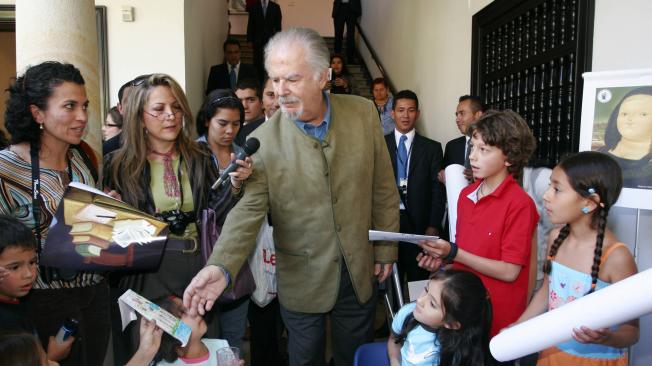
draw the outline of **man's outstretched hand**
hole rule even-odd
[[[227,286],[227,282],[222,269],[214,265],[207,265],[194,277],[184,292],[183,299],[184,306],[189,310],[191,314],[198,314],[203,315],[212,308],[216,300],[222,293]]]

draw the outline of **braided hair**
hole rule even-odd
[[[601,262],[603,244],[609,210],[617,200],[621,190],[623,182],[621,168],[615,160],[606,154],[590,151],[584,151],[571,156],[565,159],[558,165],[564,172],[574,190],[583,197],[595,200],[596,208],[592,213],[591,225],[597,232],[596,244],[591,272],[591,287],[587,294],[592,293],[596,288]],[[549,253],[543,268],[543,273],[550,274],[552,266],[552,261],[570,232],[570,225],[566,224],[561,230],[551,246]]]
[[[395,335],[395,343],[404,343],[409,332],[418,325],[429,331],[437,333],[440,345],[440,365],[458,366],[493,365],[494,361],[489,352],[489,335],[492,319],[492,307],[487,290],[478,276],[470,272],[459,270],[447,270],[437,272],[430,276],[431,280],[442,281],[441,301],[444,312],[444,322],[450,324],[455,322],[459,323],[459,327],[455,328],[440,327],[439,329],[433,329],[417,321],[412,314],[406,317],[399,334]]]

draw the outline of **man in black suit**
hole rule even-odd
[[[225,62],[221,64],[212,66],[210,70],[206,88],[206,94],[216,89],[235,89],[239,80],[250,79],[257,79],[257,73],[253,65],[245,64],[241,63],[241,49],[239,41],[232,39],[227,39],[223,45]]]
[[[354,62],[355,48],[355,28],[357,19],[361,14],[361,4],[360,0],[334,0],[332,14],[334,25],[334,52],[341,55],[344,26],[346,24],[347,39],[346,52],[347,62],[350,64]]]
[[[253,51],[253,62],[259,77],[258,81],[261,82],[265,72],[263,61],[263,55],[265,46],[271,37],[278,32],[281,31],[282,17],[280,6],[271,0],[257,0],[247,9],[249,13],[247,28],[247,41],[251,42]]]
[[[436,177],[442,165],[442,148],[440,143],[422,136],[416,132],[414,127],[419,115],[418,99],[416,94],[409,90],[404,90],[395,95],[392,113],[396,126],[393,133],[385,135],[386,143],[389,151],[400,196],[400,232],[405,233],[432,235],[439,235],[444,211],[444,200],[443,187]],[[420,252],[420,248],[414,244],[406,243],[399,243],[399,252],[398,267],[401,278],[408,281],[414,281],[428,278],[429,272],[419,267],[415,258]]]
[[[446,144],[444,156],[444,168],[452,164],[458,164],[463,165],[468,169],[465,169],[465,176],[470,182],[472,179],[472,173],[468,164],[468,145],[470,137],[465,135],[469,126],[473,124],[484,114],[486,107],[481,98],[469,95],[462,95],[459,99],[457,108],[455,114],[456,125],[463,136],[452,140]],[[439,174],[439,180],[445,184],[445,178],[443,168]]]

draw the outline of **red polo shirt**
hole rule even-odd
[[[462,264],[455,263],[455,268],[471,271],[479,276],[490,293],[493,310],[491,336],[497,334],[499,330],[514,322],[526,308],[532,237],[539,218],[534,202],[518,184],[510,174],[491,194],[475,202],[476,193],[481,181],[477,181],[462,190],[458,202],[458,212],[456,242],[460,248],[475,255],[495,260],[521,265],[521,271],[514,282],[506,282],[481,274]]]

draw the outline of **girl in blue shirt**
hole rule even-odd
[[[491,322],[491,305],[486,288],[478,277],[470,272],[454,270],[436,272],[430,278],[424,290],[417,300],[402,307],[396,315],[392,324],[392,332],[388,341],[388,353],[392,366],[403,365],[440,365],[454,366],[491,364],[493,360],[489,353],[488,345]]]

